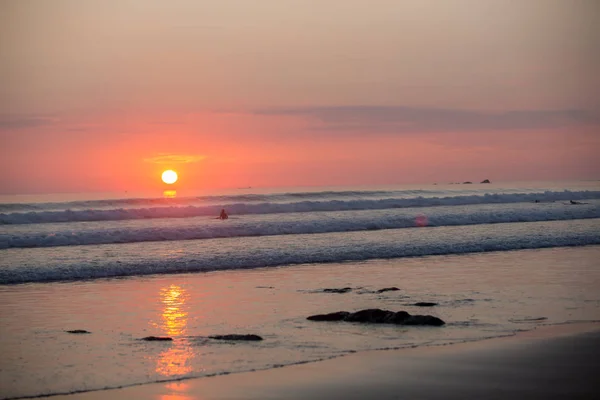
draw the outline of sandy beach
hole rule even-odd
[[[3,286],[0,295],[0,311],[3,317],[0,371],[0,399],[63,395],[68,399],[142,398],[167,400],[200,399],[406,398],[434,398],[563,397],[592,395],[590,371],[596,371],[600,336],[597,261],[600,248],[594,246],[389,260],[227,271],[203,274],[160,275],[144,278],[94,280],[85,282]],[[306,316],[339,310],[358,310],[376,308],[436,316],[447,322],[442,328],[310,321]],[[210,339],[211,334],[250,333],[264,337],[262,341],[240,343]],[[149,342],[139,339],[148,336],[170,336],[170,342]],[[351,288],[342,294],[326,292],[323,288]],[[416,307],[416,301],[436,302],[436,307]],[[92,334],[74,335],[65,330],[84,329]],[[379,293],[379,289],[393,285],[401,289]]]
[[[594,381],[600,366],[600,324],[596,323],[575,324],[548,326],[506,337],[445,346],[437,346],[398,350],[362,352],[329,360],[268,370],[115,389],[52,397],[57,400],[134,399],[176,400],[249,399],[465,399],[596,399],[600,394]]]

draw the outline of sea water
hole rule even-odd
[[[358,351],[446,344],[506,335],[545,324],[600,320],[600,186],[598,182],[431,185],[418,187],[254,189],[174,197],[101,195],[5,196],[0,199],[0,353],[0,398],[7,398],[73,392],[269,368],[336,357]],[[310,314],[376,308],[434,315],[447,322],[444,327],[407,327],[306,321]],[[223,342],[207,338],[212,334],[253,333],[265,338],[260,342]],[[138,339],[151,335],[173,337],[173,342],[145,342]],[[214,218],[223,207],[231,216],[226,222]],[[346,293],[324,293],[325,288],[351,287]],[[422,300],[439,304],[426,309],[414,305]],[[73,335],[64,331],[84,328],[92,334]],[[401,290],[380,293],[376,290],[394,285]]]

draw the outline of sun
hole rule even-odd
[[[176,172],[172,170],[167,170],[162,173],[162,181],[167,184],[171,184],[175,183],[178,179],[178,176]]]

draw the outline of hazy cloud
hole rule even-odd
[[[473,110],[459,110],[435,108],[426,108],[394,106],[336,106],[332,107],[308,107],[263,109],[254,111],[260,115],[284,115],[305,117],[320,122],[312,128],[316,130],[339,131],[360,131],[395,133],[459,131],[534,129],[550,128],[559,126],[563,126],[600,123],[600,116],[596,114],[582,110],[545,110],[509,111],[496,113]]]
[[[200,155],[178,154],[160,154],[154,157],[144,159],[144,161],[157,164],[176,164],[193,163],[201,161],[207,157]]]
[[[38,127],[55,123],[57,119],[44,116],[31,116],[23,115],[17,116],[16,115],[4,115],[0,115],[0,129],[22,129],[34,127]]]

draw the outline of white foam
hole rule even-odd
[[[508,203],[531,202],[536,200],[543,202],[595,199],[600,199],[600,191],[563,191],[557,192],[547,191],[542,193],[533,193],[491,194],[438,197],[423,197],[349,200],[305,201],[282,203],[267,202],[263,203],[253,203],[245,202],[222,205],[200,206],[182,206],[135,208],[44,211],[0,213],[0,225],[90,221],[110,221],[136,219],[171,218],[185,218],[201,216],[217,216],[222,207],[226,208],[230,214],[242,215],[255,214],[291,213],[330,211],[365,210],[374,210],[449,205],[497,204]]]
[[[103,278],[110,277],[254,268],[306,263],[321,263],[450,254],[544,248],[549,247],[595,245],[600,244],[599,221],[595,219],[567,223],[559,221],[518,224],[479,225],[467,227],[443,227],[427,229],[402,229],[383,232],[356,232],[315,235],[292,235],[263,238],[247,238],[225,244],[218,240],[185,242],[185,251],[172,253],[173,245],[164,241],[149,245],[114,245],[81,247],[76,251],[57,253],[57,249],[13,249],[3,250],[6,257],[0,259],[0,284]],[[106,256],[111,252],[119,253],[119,258],[115,260]]]
[[[107,228],[100,225],[85,229],[65,224],[52,225],[53,230],[41,229],[36,233],[33,228],[13,230],[9,233],[0,234],[0,249],[13,248],[44,247],[179,240],[204,239],[234,237],[303,234],[408,228],[420,226],[450,226],[562,220],[600,218],[600,207],[595,200],[594,204],[575,206],[559,204],[546,204],[542,206],[535,204],[495,206],[429,207],[429,208],[364,211],[348,213],[320,213],[306,214],[300,219],[291,214],[283,215],[279,218],[246,218],[232,219],[226,222],[194,218],[187,224],[163,224],[159,226],[116,226]]]

